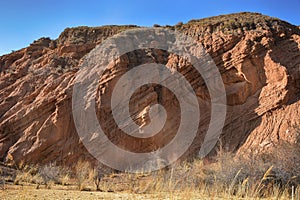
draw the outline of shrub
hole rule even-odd
[[[60,184],[63,185],[68,185],[69,184],[70,176],[69,172],[65,171],[62,175],[61,173],[60,180]]]
[[[27,165],[23,163],[25,162],[20,162],[20,163],[17,167],[18,169],[14,178],[14,184],[18,185],[22,183],[22,182],[29,183],[34,183],[34,178],[33,178],[38,172],[38,166],[31,165]]]
[[[103,171],[99,168],[94,168],[93,171],[93,176],[94,184],[96,185],[96,189],[97,191],[101,191],[100,186],[101,181],[104,176],[104,175]]]
[[[46,186],[49,190],[54,183],[59,183],[60,173],[60,169],[59,167],[54,165],[55,164],[50,164],[43,166],[39,168],[39,174],[42,179],[43,179],[43,182]]]
[[[17,167],[18,167],[18,169],[14,178],[14,184],[18,185],[24,183],[32,183],[37,184],[37,189],[43,184],[49,189],[55,184],[59,184],[66,185],[69,180],[70,176],[70,175],[69,171],[53,164],[53,163],[42,166],[25,165],[22,161]]]
[[[5,188],[5,179],[3,170],[0,168],[0,188],[4,190]]]
[[[179,27],[181,27],[183,24],[183,22],[179,22],[174,26]]]
[[[235,155],[232,153],[224,152],[220,152],[217,157],[217,162],[208,166],[204,166],[202,173],[202,177],[207,185],[217,185],[224,188],[227,193],[244,195],[248,190],[248,194],[257,197],[265,197],[269,196],[277,191],[277,195],[282,195],[284,191],[290,191],[289,194],[291,194],[291,188],[293,187],[297,188],[300,184],[300,145],[292,144],[282,142],[282,143],[278,145],[271,152],[256,155],[246,154]]]
[[[79,190],[83,190],[85,189],[85,185],[86,181],[90,178],[91,172],[92,171],[90,163],[86,161],[80,160],[79,160],[76,165],[75,168],[75,176],[77,183],[77,185]]]

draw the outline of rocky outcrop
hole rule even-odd
[[[168,28],[175,29],[193,37],[202,44],[213,59],[220,70],[226,89],[228,105],[226,122],[220,140],[225,149],[242,152],[246,150],[255,152],[267,150],[282,140],[292,143],[300,143],[300,32],[299,28],[281,20],[253,13],[241,13],[200,20],[193,20],[186,24],[181,24]],[[135,26],[105,26],[93,28],[89,27],[67,28],[56,41],[48,38],[42,38],[34,42],[28,47],[0,57],[0,160],[9,163],[17,163],[23,160],[27,162],[42,163],[53,162],[64,165],[72,164],[80,158],[93,160],[81,142],[76,132],[72,115],[72,92],[75,76],[82,57],[107,38],[120,32],[132,28],[139,28]],[[199,97],[201,112],[201,122],[197,137],[186,155],[194,155],[201,145],[210,118],[209,105],[209,96],[203,80],[200,75],[194,72],[192,67],[177,56],[161,50],[153,49],[149,51],[139,51],[124,55],[111,65],[100,81],[97,99],[98,119],[111,140],[123,148],[138,152],[145,152],[160,148],[170,141],[176,131],[180,117],[177,107],[178,103],[176,99],[168,89],[155,85],[148,85],[138,90],[134,95],[130,104],[130,110],[135,121],[141,126],[148,123],[147,114],[147,106],[157,103],[163,104],[168,113],[167,123],[162,132],[149,139],[136,139],[123,134],[116,127],[107,101],[110,97],[115,81],[123,73],[126,68],[149,62],[161,63],[171,68],[175,68],[189,80]]]

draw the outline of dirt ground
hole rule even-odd
[[[71,200],[75,199],[76,200],[80,199],[85,200],[108,199],[120,200],[133,199],[138,199],[136,200],[143,199],[212,199],[210,198],[206,198],[202,196],[202,197],[196,195],[174,194],[167,193],[145,194],[134,194],[126,192],[110,192],[88,191],[79,191],[74,188],[66,186],[56,186],[50,189],[41,188],[36,190],[36,186],[32,185],[23,186],[13,185],[6,185],[6,190],[0,190],[0,200],[12,200],[16,199],[21,200],[43,200],[54,199]]]

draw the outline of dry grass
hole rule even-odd
[[[90,180],[92,180],[94,175],[94,172],[89,162],[81,160],[79,160],[76,165],[75,168],[75,177],[77,185],[79,190],[89,190],[87,187]]]
[[[191,162],[176,163],[167,169],[164,169],[150,173],[139,173],[135,174],[125,173],[113,173],[110,171],[105,171],[103,166],[93,167],[87,162],[83,161],[79,161],[72,171],[53,165],[39,166],[21,165],[15,177],[15,183],[20,185],[7,184],[7,189],[3,191],[9,199],[16,199],[11,191],[15,187],[22,189],[14,190],[15,195],[26,197],[28,190],[35,194],[40,194],[41,189],[45,193],[53,194],[53,200],[55,195],[64,192],[65,196],[72,195],[88,199],[86,191],[90,191],[91,198],[95,198],[146,199],[250,199],[291,199],[293,195],[295,200],[300,199],[300,169],[299,146],[283,143],[278,148],[268,154],[255,155],[247,154],[247,156],[237,156],[231,153],[220,151],[216,157],[216,162],[205,166],[202,160],[195,160]],[[44,188],[38,187],[45,184]]]

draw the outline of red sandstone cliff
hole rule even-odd
[[[186,24],[179,24],[169,28],[178,30],[193,37],[202,44],[212,57],[221,72],[227,94],[228,107],[226,121],[221,138],[222,144],[226,150],[243,151],[257,151],[266,150],[283,140],[292,143],[300,143],[300,28],[274,18],[252,13],[242,13],[198,20],[193,20]],[[34,42],[28,47],[0,57],[0,160],[11,163],[23,161],[45,163],[54,161],[60,164],[70,164],[82,157],[92,159],[80,141],[75,129],[72,114],[72,88],[80,59],[105,39],[124,30],[138,27],[132,26],[106,26],[102,27],[88,27],[68,28],[55,40],[42,38]],[[133,113],[141,114],[146,106],[138,103],[143,101],[148,105],[159,101],[172,116],[164,132],[159,135],[159,143],[155,137],[150,140],[136,140],[125,136],[119,137],[119,130],[115,129],[113,119],[109,114],[110,110],[102,103],[98,113],[98,118],[102,123],[105,130],[110,131],[109,135],[110,139],[122,146],[133,151],[142,152],[165,145],[170,139],[177,127],[178,111],[174,97],[169,91],[151,85],[136,92],[131,104]],[[107,87],[101,95],[110,95],[109,89],[112,85],[114,78],[119,76],[118,72],[131,63],[138,64],[150,61],[164,64],[169,67],[176,67],[179,72],[185,75],[199,95],[199,99],[204,110],[201,116],[201,125],[198,132],[198,136],[187,154],[196,152],[199,148],[209,120],[209,111],[205,110],[209,98],[202,78],[193,72],[192,68],[176,56],[163,51],[152,50],[150,54],[142,51],[136,53],[132,56],[124,55],[124,59],[117,60],[101,81],[99,88]],[[137,123],[143,123],[142,115],[138,115]],[[98,95],[97,102],[104,101]]]

